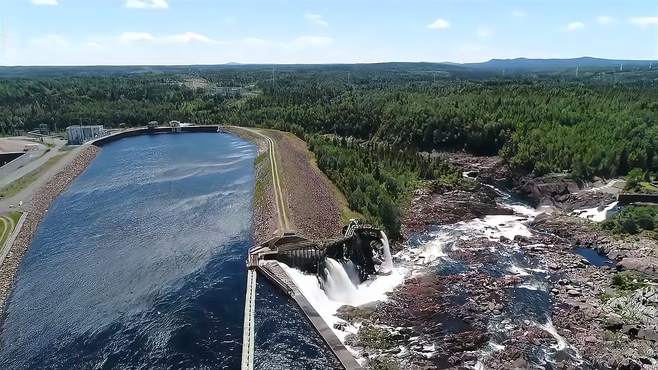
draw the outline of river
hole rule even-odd
[[[498,195],[497,201],[500,207],[512,210],[514,215],[491,215],[455,223],[439,225],[411,238],[404,249],[396,254],[392,273],[385,276],[374,276],[362,283],[354,284],[349,263],[328,263],[327,279],[322,285],[314,276],[286,267],[287,271],[315,308],[362,364],[367,363],[367,356],[377,355],[378,348],[370,348],[352,347],[350,335],[358,332],[364,323],[358,317],[352,321],[346,321],[337,314],[342,305],[358,306],[375,301],[386,301],[390,299],[389,293],[402,284],[405,278],[436,275],[446,279],[454,290],[437,287],[427,294],[438,294],[446,298],[439,300],[462,306],[470,300],[468,284],[481,284],[498,281],[512,281],[516,283],[498,286],[494,292],[500,296],[487,318],[488,326],[481,331],[488,334],[489,339],[464,366],[484,370],[493,354],[506,349],[505,344],[518,333],[518,327],[530,327],[546,333],[542,338],[548,338],[531,345],[528,353],[532,367],[554,369],[557,361],[567,361],[577,367],[582,363],[580,353],[557,332],[552,322],[552,299],[549,291],[550,277],[545,260],[528,255],[515,238],[530,239],[538,232],[528,226],[540,212],[511,195],[493,187]],[[426,359],[436,368],[446,368],[452,365],[445,360],[444,348],[452,348],[442,340],[456,334],[472,330],[458,310],[443,312],[446,304],[432,313],[427,321],[411,321],[404,324],[418,325],[428,323],[442,328],[440,334],[427,335],[420,329],[407,341],[393,342],[393,349],[382,347],[387,351],[401,355],[402,361],[408,361],[409,354]],[[383,331],[399,337],[400,327],[396,328],[390,314],[382,321],[375,323]],[[402,313],[396,308],[388,308],[393,315]],[[536,248],[551,248],[543,244],[536,244]],[[403,303],[394,307],[408,307]],[[428,297],[415,297],[422,301]],[[487,303],[475,301],[475,305]],[[461,281],[465,285],[455,285]]]
[[[251,224],[254,179],[253,163],[257,153],[256,146],[234,136],[223,134],[198,133],[192,134],[142,136],[123,139],[106,145],[89,167],[53,204],[35,236],[18,272],[15,288],[8,303],[0,337],[0,369],[45,368],[75,369],[82,368],[238,368],[240,364],[246,268],[245,257],[253,242]],[[256,353],[255,367],[260,369],[325,368],[336,361],[295,305],[263,279],[259,279],[257,292]]]

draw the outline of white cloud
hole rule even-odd
[[[250,37],[242,39],[242,43],[249,46],[264,46],[269,44],[267,40],[260,38],[253,37]]]
[[[219,43],[219,41],[211,39],[211,38],[205,35],[193,32],[186,32],[182,34],[173,35],[163,38],[163,41],[167,42],[188,44],[193,42],[208,43]]]
[[[439,18],[436,19],[436,20],[427,26],[428,28],[433,29],[446,29],[450,27],[450,23],[443,19]]]
[[[32,4],[39,6],[55,6],[59,5],[59,4],[58,0],[31,0]]]
[[[84,43],[83,44],[82,46],[86,48],[95,50],[99,50],[103,49],[103,47],[99,42],[93,41],[88,41]]]
[[[569,23],[565,28],[565,30],[570,32],[575,31],[577,31],[582,29],[586,26],[585,25],[583,22],[577,21],[576,21]]]
[[[155,9],[165,9],[169,7],[167,0],[126,0],[124,4],[125,7],[127,8],[148,9],[146,8]]]
[[[215,40],[205,35],[193,32],[188,32],[177,34],[162,36],[158,36],[145,32],[125,32],[118,36],[119,41],[123,43],[148,42],[163,44],[182,44],[199,43],[216,44],[221,43],[221,41]]]
[[[293,41],[291,45],[298,47],[318,47],[327,46],[333,43],[333,39],[329,37],[319,36],[300,36]]]
[[[495,33],[495,31],[491,28],[486,26],[482,26],[478,28],[476,32],[476,35],[481,38],[488,38],[492,37]]]
[[[118,37],[119,41],[126,43],[135,42],[153,41],[156,39],[155,38],[152,34],[144,32],[124,32]]]
[[[658,25],[658,17],[633,17],[629,19],[630,23],[637,25],[641,27],[646,27],[654,25]]]
[[[616,23],[616,19],[612,17],[608,16],[598,16],[596,19],[597,23],[601,24],[602,25],[609,25],[615,23]]]
[[[46,48],[65,48],[71,46],[71,42],[65,37],[60,35],[54,34],[45,35],[34,39],[32,39],[32,43],[36,46]]]
[[[520,10],[513,10],[511,14],[516,17],[526,17],[527,15],[528,14],[524,11]]]
[[[316,14],[308,13],[303,17],[309,22],[317,26],[326,27],[328,26],[328,22],[326,21],[322,15]]]

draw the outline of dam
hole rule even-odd
[[[290,232],[274,238],[249,251],[247,262],[249,268],[245,306],[245,318],[243,346],[242,369],[253,369],[253,350],[252,345],[254,333],[249,329],[254,316],[253,297],[253,287],[256,276],[253,271],[257,271],[292,298],[298,305],[346,370],[362,368],[309,301],[293,280],[279,263],[315,275],[325,284],[331,284],[334,276],[330,276],[332,269],[327,265],[341,261],[349,263],[354,267],[355,277],[358,285],[373,275],[386,275],[391,273],[392,263],[388,242],[384,233],[368,225],[363,225],[352,219],[344,228],[342,238],[325,241],[311,241]],[[338,262],[337,269],[343,269]]]
[[[234,369],[240,367],[247,251],[252,247],[251,220],[254,179],[253,163],[257,152],[255,145],[233,135],[219,134],[214,132],[173,135],[139,135],[108,142],[93,162],[52,205],[39,228],[18,272],[13,293],[7,303],[1,336],[0,369],[38,368],[129,367],[164,368],[217,368]],[[257,283],[256,311],[255,368],[284,368],[291,363],[310,370],[341,366],[302,313],[280,290],[263,279]]]
[[[253,164],[256,154],[255,145],[219,130],[217,126],[193,126],[172,130],[168,128],[132,129],[98,139],[92,144],[104,147],[92,164],[53,204],[38,231],[18,273],[15,291],[9,299],[1,336],[0,365],[4,369],[46,367],[76,368],[93,364],[104,367],[125,366],[243,368],[286,368],[292,363],[310,369],[338,368],[359,369],[359,364],[291,276],[289,268],[317,277],[317,281],[331,284],[332,263],[349,261],[359,282],[390,272],[391,260],[385,235],[375,228],[353,221],[344,228],[342,238],[314,242],[281,227],[282,234],[258,246],[252,245],[250,220],[254,183]],[[267,279],[256,280],[256,273]]]

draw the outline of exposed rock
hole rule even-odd
[[[429,227],[433,225],[449,224],[481,217],[488,215],[513,215],[513,210],[501,207],[496,202],[496,193],[487,187],[481,186],[475,191],[468,191],[452,188],[440,188],[435,192],[428,189],[417,191],[403,219],[403,233],[407,236],[425,231]]]
[[[630,257],[622,258],[618,265],[621,269],[628,270],[633,270],[641,272],[654,277],[658,279],[658,257],[649,256],[645,256],[640,258],[632,258]]]
[[[357,307],[346,305],[340,307],[337,312],[338,317],[349,322],[353,322],[357,320],[365,320],[370,318],[377,307],[378,302],[374,302]]]
[[[515,192],[530,200],[534,205],[556,205],[557,199],[579,191],[582,184],[561,174],[553,174],[539,177],[526,176],[515,179],[514,188]]]

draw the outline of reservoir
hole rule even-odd
[[[154,368],[215,368],[236,369],[240,366],[247,251],[252,245],[252,203],[255,179],[253,165],[258,152],[256,146],[232,135],[212,133],[189,133],[136,136],[107,144],[89,167],[53,204],[38,231],[19,269],[14,290],[8,302],[0,336],[0,369],[46,368],[67,369]],[[255,367],[259,369],[325,368],[337,366],[336,360],[295,305],[264,279],[259,279],[257,293]]]

